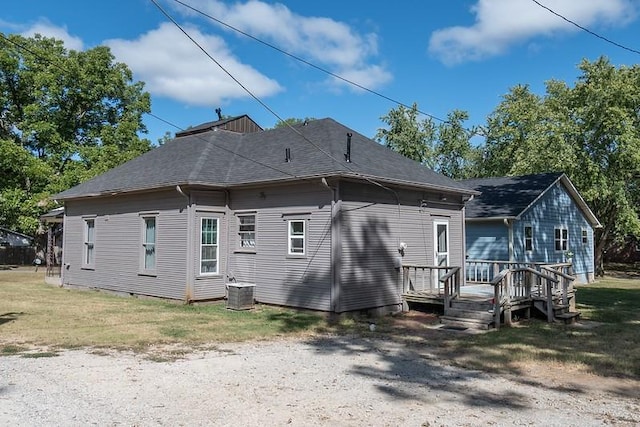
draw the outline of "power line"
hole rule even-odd
[[[331,76],[348,84],[375,95],[393,103],[409,109],[414,108],[402,102],[394,99],[388,96],[339,75],[287,51],[275,45],[261,39],[202,11],[194,7],[179,0],[173,0],[173,1],[226,27],[249,38],[293,59]],[[416,109],[417,112],[438,121],[445,123],[450,123],[448,119],[443,119],[432,114]],[[472,133],[472,131],[464,129]]]
[[[263,101],[245,86],[234,76],[218,61],[210,54],[185,30],[180,25],[175,19],[158,4],[156,0],[150,0],[161,12],[168,19],[194,44],[227,75],[235,82],[251,97],[255,100],[296,134],[306,141],[323,154],[340,165],[341,161],[336,158],[321,147],[316,144],[287,122]],[[343,166],[355,175],[360,177],[365,180],[388,191],[393,192],[399,203],[399,198],[397,194],[393,189],[389,188],[378,182],[369,178],[354,170],[347,165]]]
[[[219,149],[230,153],[246,160],[289,176],[295,178],[299,178],[298,176],[291,173],[269,165],[235,152],[221,145],[216,144],[195,134],[195,137],[205,142],[206,142]],[[71,74],[69,70],[62,65],[48,58],[45,58],[22,44],[8,38],[4,34],[0,33],[0,38],[1,38],[19,48],[33,55],[36,59],[53,66],[66,73]],[[184,132],[185,129],[177,125],[150,112],[145,114],[147,114],[166,124]]]
[[[600,35],[577,23],[556,12],[550,8],[536,0],[530,0],[539,6],[567,22],[584,31],[606,42],[628,51],[638,54],[640,54],[640,51],[623,45],[605,37]]]

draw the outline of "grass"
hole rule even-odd
[[[326,316],[313,312],[297,311],[274,307],[258,306],[253,310],[241,311],[227,310],[224,303],[186,305],[181,303],[148,299],[126,298],[102,292],[64,289],[44,284],[43,275],[32,271],[0,271],[0,355],[20,353],[30,346],[44,346],[54,348],[67,348],[88,347],[144,351],[150,347],[177,344],[194,348],[222,342],[272,339],[280,337],[310,336],[320,332],[338,332],[343,328],[357,325],[346,320],[333,324]]]
[[[516,372],[526,365],[544,368],[550,366],[584,370],[597,375],[640,379],[640,275],[608,276],[593,284],[580,286],[577,293],[578,308],[582,313],[580,325],[549,324],[542,320],[519,321],[513,328],[504,327],[488,334],[470,335],[437,330],[424,323],[412,321],[410,316],[387,317],[375,320],[377,327],[376,332],[370,332],[368,322],[357,318],[342,318],[335,323],[322,314],[259,305],[251,311],[233,311],[226,309],[224,303],[191,305],[147,299],[125,298],[101,292],[70,290],[43,284],[43,274],[31,272],[0,271],[0,356],[36,354],[32,348],[37,347],[42,355],[29,357],[52,357],[61,348],[91,347],[96,355],[113,350],[132,350],[146,353],[153,361],[175,360],[196,349],[214,349],[218,343],[253,340],[268,340],[286,337],[310,337],[330,333],[377,337],[398,341],[434,352],[442,359],[465,367],[498,372]],[[155,351],[165,346],[165,351]]]
[[[503,328],[493,333],[442,340],[440,354],[464,366],[485,370],[502,371],[515,371],[528,364],[545,366],[551,364],[572,369],[577,368],[597,375],[640,379],[640,279],[606,277],[593,284],[580,286],[577,292],[577,308],[582,314],[578,325],[549,324],[542,320],[523,321],[511,328]]]

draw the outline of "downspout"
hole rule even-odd
[[[331,242],[330,252],[331,274],[330,303],[330,308],[332,312],[337,313],[340,309],[340,286],[341,266],[337,264],[340,262],[341,248],[341,204],[339,188],[339,182],[333,187],[329,186],[325,178],[322,178],[321,184],[331,191],[332,196],[331,205],[331,224],[330,228]]]
[[[187,230],[186,243],[187,247],[186,256],[186,267],[187,271],[186,274],[185,297],[185,303],[189,304],[193,298],[194,290],[194,278],[193,271],[194,267],[193,260],[193,234],[194,232],[192,203],[191,198],[191,194],[187,195],[182,189],[180,185],[176,185],[176,191],[186,199],[187,205],[186,207],[187,211]]]
[[[230,246],[230,224],[231,220],[230,215],[230,191],[227,189],[224,190],[225,198],[225,206],[226,236],[225,259],[225,275],[226,281],[232,281],[230,274],[232,273],[229,268],[229,257],[231,253]]]

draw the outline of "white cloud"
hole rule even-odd
[[[84,49],[83,39],[70,35],[66,27],[56,26],[45,19],[41,19],[26,30],[21,32],[21,35],[25,37],[32,37],[38,34],[44,37],[62,40],[66,49],[80,51]]]
[[[220,1],[202,0],[191,0],[189,5],[249,34],[273,44],[286,51],[362,85],[372,88],[379,87],[392,79],[392,74],[381,65],[374,63],[373,59],[378,53],[377,36],[372,33],[361,35],[344,23],[325,17],[306,17],[294,13],[284,5],[279,3],[272,4],[257,0],[252,0],[242,3],[226,4]],[[179,11],[189,16],[194,16],[194,12],[182,7],[177,7]],[[328,81],[344,83],[332,78]]]
[[[429,52],[445,63],[451,65],[467,61],[480,60],[506,52],[511,46],[540,35],[551,36],[561,33],[566,33],[580,31],[576,27],[558,17],[529,0],[480,0],[470,9],[476,16],[476,22],[470,27],[457,26],[437,30],[431,36],[429,44]],[[540,0],[541,4],[585,27],[592,27],[602,25],[623,25],[634,19],[636,12],[631,0]]]
[[[154,95],[169,97],[189,105],[204,106],[218,105],[227,99],[248,97],[249,95],[210,59],[173,24],[165,23],[158,28],[144,34],[135,40],[114,39],[105,41],[119,62],[125,62],[135,74],[137,79],[144,81],[147,89]],[[263,97],[279,93],[283,89],[277,82],[261,74],[250,66],[239,62],[230,52],[223,39],[216,36],[205,35],[195,28],[186,26],[185,30],[208,52],[226,69],[256,96]]]

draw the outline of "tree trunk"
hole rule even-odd
[[[607,244],[609,234],[609,230],[606,228],[604,228],[601,233],[596,233],[600,235],[597,236],[594,250],[594,254],[595,270],[596,276],[604,276],[604,261],[603,263],[604,250]]]

